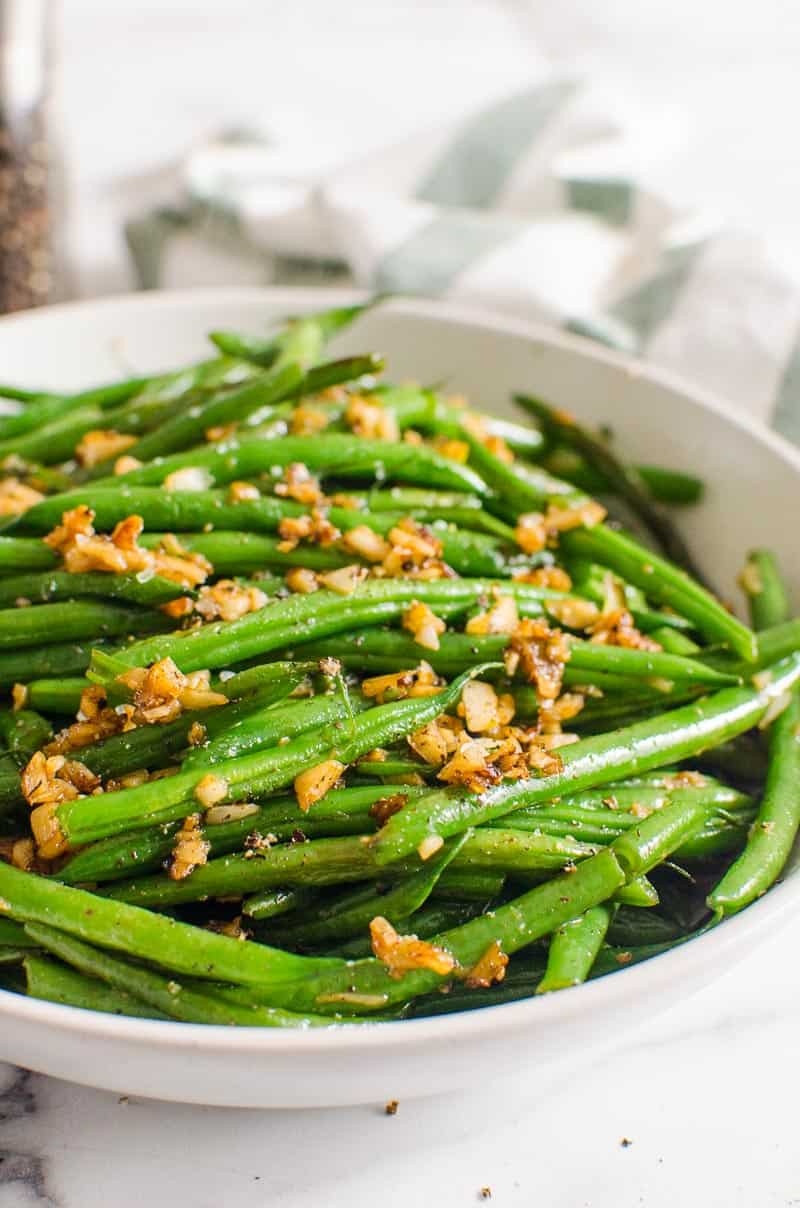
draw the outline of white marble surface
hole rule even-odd
[[[795,1082],[799,1075],[800,920],[721,981],[649,1028],[629,1037],[621,1016],[617,1053],[556,1078],[522,1067],[513,1085],[476,1088],[474,1095],[402,1104],[396,1117],[386,1117],[382,1106],[291,1114],[206,1110],[124,1099],[0,1068],[0,1208],[141,1208],[356,1208],[490,1204],[544,1208],[781,1208],[800,1203]],[[70,247],[79,291],[92,294],[125,288],[130,279],[117,225],[136,190],[128,183],[222,126],[259,119],[283,132],[303,128],[303,90],[336,85],[338,110],[331,113],[331,138],[354,116],[399,131],[431,105],[446,111],[448,90],[468,82],[477,91],[499,70],[517,79],[540,49],[563,65],[585,68],[690,119],[670,168],[684,195],[795,244],[800,162],[787,148],[786,115],[796,112],[796,70],[800,25],[797,7],[779,0],[657,6],[565,0],[555,6],[515,0],[463,4],[450,0],[354,0],[350,4],[190,0],[64,0],[64,120],[71,190]],[[392,65],[414,52],[415,82],[401,97],[384,86]],[[360,57],[357,76],[340,66],[345,50]],[[449,82],[441,79],[444,54],[453,68]]]

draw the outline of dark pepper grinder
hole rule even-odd
[[[53,174],[48,135],[48,111],[51,64],[52,11],[49,0],[0,0],[0,312],[9,312],[40,305],[53,299],[57,285],[53,244],[52,197]]]

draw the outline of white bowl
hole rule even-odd
[[[212,1027],[111,1017],[0,992],[0,1058],[55,1076],[118,1092],[209,1105],[291,1107],[342,1105],[431,1094],[483,1083],[525,1066],[533,1069],[560,1061],[576,1063],[627,1036],[635,1025],[697,990],[749,951],[758,936],[775,929],[797,903],[800,881],[794,868],[784,882],[745,912],[682,948],[574,990],[449,1017],[306,1032]],[[800,484],[800,454],[781,439],[729,411],[723,403],[659,373],[580,340],[520,322],[460,310],[448,304],[416,301],[387,304],[366,315],[335,344],[338,351],[383,351],[393,378],[442,381],[467,393],[477,406],[510,415],[508,399],[514,389],[536,393],[593,421],[612,423],[624,451],[634,459],[700,472],[709,486],[703,504],[681,515],[681,525],[714,582],[730,591],[746,550],[763,543],[776,550],[800,593],[796,506]],[[78,388],[125,374],[166,369],[205,355],[204,333],[224,325],[258,331],[272,318],[353,300],[338,291],[229,289],[141,295],[62,306],[0,320],[0,377],[7,382],[63,389]]]

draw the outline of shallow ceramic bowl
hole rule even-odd
[[[778,926],[800,900],[800,877],[795,866],[782,884],[751,908],[713,932],[673,952],[572,991],[448,1017],[307,1032],[212,1027],[111,1017],[0,992],[0,1057],[48,1074],[113,1091],[208,1105],[295,1107],[351,1104],[430,1094],[483,1083],[525,1066],[533,1070],[562,1060],[575,1063],[628,1035],[637,1024],[699,989],[733,962],[745,958],[761,934]],[[406,302],[385,305],[360,320],[335,346],[342,351],[380,350],[387,356],[392,378],[443,382],[466,393],[478,407],[508,414],[511,391],[532,391],[593,421],[613,424],[619,446],[634,459],[700,472],[709,486],[703,504],[678,516],[709,576],[724,590],[731,590],[746,549],[763,543],[775,549],[792,575],[795,598],[800,592],[796,509],[800,490],[800,454],[780,439],[730,412],[722,400],[704,395],[662,374],[573,338],[517,321],[465,312],[443,303]],[[353,296],[317,291],[266,291],[239,289],[142,295],[63,306],[0,321],[0,377],[7,381],[62,390],[78,388],[127,374],[167,369],[208,354],[203,334],[224,325],[259,331],[271,318],[348,301]]]

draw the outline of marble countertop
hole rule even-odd
[[[356,1108],[294,1112],[206,1109],[127,1099],[0,1066],[0,1208],[141,1208],[142,1204],[183,1208],[406,1208],[410,1205],[462,1208],[484,1203],[510,1208],[784,1208],[800,1204],[800,1168],[792,1087],[800,1069],[797,1005],[800,994],[800,919],[715,984],[630,1036],[621,1016],[617,1051],[564,1073],[539,1075],[522,1060],[516,1080],[451,1097],[401,1102],[395,1116],[386,1115],[383,1102]]]

